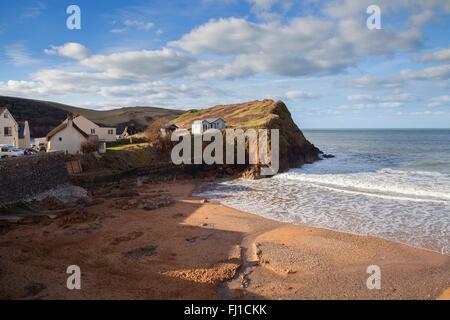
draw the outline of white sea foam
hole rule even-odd
[[[307,167],[300,170],[294,170],[271,178],[252,181],[240,179],[221,183],[211,187],[202,196],[213,198],[233,207],[281,221],[304,224],[347,232],[377,236],[444,253],[450,254],[450,175],[433,172],[406,171],[386,169],[370,172],[338,173],[320,173],[315,167]]]
[[[298,171],[279,175],[274,179],[290,179],[310,183],[317,187],[327,188],[332,190],[370,196],[409,200],[414,201],[450,201],[450,176],[436,172],[405,171],[389,169],[383,169],[375,172],[364,172],[344,174],[314,174],[302,173]]]

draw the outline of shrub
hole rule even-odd
[[[99,143],[98,141],[88,140],[86,141],[84,141],[81,145],[81,149],[82,153],[86,154],[90,153],[97,152],[99,148]]]
[[[167,124],[167,119],[163,118],[158,118],[160,119],[157,119],[151,123],[150,123],[145,132],[145,135],[149,142],[153,144],[154,142],[158,141],[161,136],[161,132],[160,130],[163,126]]]

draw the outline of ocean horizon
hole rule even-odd
[[[228,206],[280,221],[311,226],[357,234],[374,236],[450,255],[450,129],[398,129],[303,129],[305,137],[323,151],[335,155],[335,158],[320,161],[279,174],[269,179],[251,180],[240,179],[214,183],[200,195],[219,201]]]

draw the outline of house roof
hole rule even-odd
[[[211,123],[215,122],[219,120],[225,121],[221,118],[208,118],[206,119],[205,120]]]
[[[166,129],[176,129],[179,127],[174,124],[167,124],[165,125],[161,128]]]
[[[11,118],[16,124],[17,122],[14,117],[9,111],[7,107],[0,107],[0,115],[4,113],[4,111],[8,111],[11,116]]]
[[[200,122],[207,121],[208,123],[212,123],[218,121],[216,120],[221,120],[225,122],[222,118],[207,118],[205,119],[201,119],[193,121],[196,122]]]
[[[73,113],[72,115],[73,119],[75,119],[79,117],[81,117],[89,121],[102,128],[107,128],[114,129],[114,127],[111,127],[107,125],[96,122],[93,121],[82,115],[77,113]]]
[[[70,116],[59,125],[48,133],[46,137],[47,139],[48,140],[49,140],[55,135],[66,128],[67,128],[69,118],[71,121],[72,119],[72,124],[74,128],[78,131],[85,137],[89,137],[89,135],[79,128],[73,121],[73,116],[74,115]]]

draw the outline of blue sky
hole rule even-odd
[[[450,2],[446,0],[379,0],[335,0],[331,1],[253,0],[148,1],[144,0],[34,1],[0,2],[0,94],[53,101],[95,109],[105,109],[140,105],[187,109],[266,98],[281,99],[286,102],[300,128],[395,128],[450,128]],[[67,6],[77,4],[81,10],[81,30],[69,30],[66,26]],[[381,9],[381,29],[368,30],[366,8],[374,3]]]

